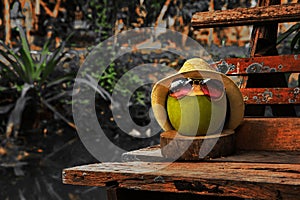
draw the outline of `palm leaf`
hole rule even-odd
[[[54,101],[60,99],[65,96],[69,94],[69,93],[64,91],[62,92],[61,92],[58,94],[48,97],[45,99],[48,103],[52,101]]]
[[[76,129],[76,126],[61,114],[51,105],[45,100],[46,99],[41,98],[41,102],[52,111],[55,115],[61,119],[71,127],[75,129]]]
[[[76,82],[80,83],[81,84],[85,84],[89,86],[95,90],[99,95],[100,93],[100,97],[101,95],[103,99],[108,100],[108,99],[111,100],[111,97],[109,93],[101,87],[98,84],[95,79],[94,80],[91,76],[87,75],[87,76],[89,80],[82,78],[76,78]]]
[[[62,54],[62,50],[63,51],[65,46],[65,42],[63,42],[59,48],[54,51],[50,57],[50,58],[45,65],[45,69],[44,67],[43,72],[41,79],[41,83],[45,82],[45,81],[48,76],[48,75],[52,73],[59,62],[64,56],[64,54]]]
[[[23,80],[25,79],[25,75],[23,71],[21,66],[20,66],[18,62],[12,60],[8,55],[8,53],[0,49],[0,53],[12,66],[12,68],[8,66],[4,63],[1,60],[0,63],[1,61],[1,66],[5,68],[7,68],[11,71],[18,77],[23,79]]]
[[[300,39],[300,32],[298,32],[291,42],[291,52],[294,52],[295,48],[296,43],[297,45],[297,40],[299,43]]]
[[[25,65],[25,69],[30,82],[31,83],[32,83],[34,76],[33,78],[34,70],[34,62],[31,56],[30,51],[29,45],[24,31],[22,27],[20,26],[18,26],[21,40],[22,48],[21,47],[20,52],[24,65]]]
[[[48,83],[47,84],[48,89],[50,87],[63,83],[63,82],[73,80],[75,76],[75,73],[69,73],[71,74],[67,74],[62,77],[56,79]]]
[[[15,104],[15,106],[10,115],[9,118],[6,129],[6,136],[9,137],[10,137],[13,131],[15,131],[15,136],[17,136],[20,126],[22,118],[22,114],[25,108],[27,100],[31,98],[27,97],[26,96],[26,95],[29,90],[32,86],[33,85],[25,84],[22,90],[21,96],[18,98]]]
[[[0,92],[2,92],[10,89],[11,88],[0,86]]]
[[[24,73],[24,79],[23,79],[24,81],[29,83],[30,81],[28,76],[27,75],[26,70],[27,72],[26,67],[22,61],[22,58],[15,53],[12,49],[8,47],[1,41],[0,42],[0,43],[8,52],[11,56],[13,56],[16,61],[16,64],[17,62]]]
[[[6,69],[11,72],[17,77],[19,77],[17,73],[15,72],[17,71],[15,71],[10,67],[5,64],[1,61],[0,62],[0,67],[4,68],[5,69]]]
[[[282,34],[278,36],[277,41],[277,45],[279,44],[285,39],[289,36],[295,31],[299,30],[300,28],[300,23],[297,23],[295,24],[288,29],[287,31]]]
[[[49,48],[50,40],[47,40],[42,49],[41,56],[39,63],[37,63],[36,68],[36,72],[35,76],[37,77],[41,77],[40,76],[46,65],[48,54],[49,56]]]
[[[46,79],[50,73],[54,71],[54,70],[57,65],[65,55],[63,52],[64,49],[67,41],[73,36],[75,32],[72,32],[66,39],[66,40],[62,42],[60,46],[50,55],[50,59],[48,60],[47,61],[44,66],[46,66],[43,68],[43,72],[41,80],[42,80],[41,83],[45,82]],[[47,41],[47,45],[44,46],[46,51],[46,48],[48,51],[48,45],[49,41]]]
[[[13,102],[12,104],[11,104],[0,106],[0,115],[7,114],[14,106]],[[1,87],[0,90],[1,92]]]

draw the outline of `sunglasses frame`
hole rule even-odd
[[[180,87],[184,88],[183,87],[189,84],[191,86],[189,89],[189,91],[191,91],[193,87],[193,85],[200,85],[201,88],[204,93],[204,95],[208,97],[210,100],[217,101],[224,97],[225,92],[226,94],[224,84],[220,80],[208,78],[178,78],[173,80],[169,87],[169,95],[172,94],[172,88],[171,90],[172,84],[176,83],[176,81],[182,81],[181,85],[181,87],[179,82],[177,85],[173,86],[173,88]],[[209,94],[210,88],[213,86],[209,86],[205,83],[207,83],[210,81],[215,81],[216,85],[221,87],[215,88],[222,88],[222,93],[219,98],[215,98],[210,95]],[[206,86],[208,90],[208,94],[203,90],[203,86]],[[179,98],[175,97],[175,98],[180,99],[186,96],[188,92],[186,94],[178,97]]]

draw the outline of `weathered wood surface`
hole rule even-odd
[[[154,145],[156,146],[152,146],[145,148],[139,149],[134,151],[130,151],[126,153],[122,154],[122,161],[125,162],[139,161],[156,162],[163,162],[172,161],[172,159],[169,159],[162,156],[160,145]]]
[[[300,164],[300,151],[289,151],[291,152],[285,151],[239,151],[234,154],[234,155],[211,160],[216,162],[220,161],[227,162],[241,162],[248,163],[275,163],[280,164],[278,163],[285,164]]]
[[[94,164],[70,168],[63,171],[63,182],[67,184],[97,186],[116,186],[120,188],[139,190],[167,192],[184,193],[191,193],[205,195],[232,196],[255,199],[299,199],[300,183],[300,164],[272,164],[250,163],[227,163],[221,162],[181,163],[129,162],[127,163],[110,163]]]
[[[247,75],[255,73],[264,73],[287,72],[300,72],[300,55],[290,55],[270,56],[266,56],[246,58],[228,58],[219,61],[215,63],[217,70],[228,75]]]
[[[241,92],[243,96],[245,104],[300,104],[300,90],[299,86],[294,88],[244,88],[240,89]]]
[[[278,23],[274,22],[276,23],[270,23],[262,25],[254,25],[252,30],[250,43],[251,45],[250,57],[252,57],[264,55],[277,55],[278,53],[277,49],[276,48],[277,35],[278,27]],[[257,2],[257,6],[259,7],[263,6],[280,5],[281,1],[282,0],[258,0]]]
[[[235,143],[237,151],[241,150],[254,151],[300,151],[300,118],[294,117],[280,117],[276,118],[245,118],[241,125],[236,129],[235,134]],[[149,149],[145,148],[140,151],[134,151],[123,155],[123,161],[141,160],[150,159],[145,161],[163,161],[161,153],[157,147],[150,147]]]
[[[194,14],[191,21],[193,27],[198,28],[208,28],[226,26],[232,26],[247,25],[260,24],[273,23],[298,21],[300,18],[300,4],[286,4],[284,5],[277,5],[265,6],[249,8],[238,8],[227,10],[217,11],[199,12]]]
[[[300,118],[294,117],[287,118],[281,117],[279,118],[245,118],[243,123],[240,125],[236,131],[236,148],[240,150],[259,150],[282,151],[300,151]]]
[[[254,163],[270,163],[293,164],[300,164],[300,151],[261,151],[238,151],[231,155],[224,157],[209,159],[210,162],[233,162]],[[122,160],[125,162],[139,161],[152,162],[164,162],[173,161],[170,159],[164,158],[161,153],[160,145],[150,147],[124,153],[122,156]]]
[[[240,75],[244,77],[255,74],[270,73],[274,74],[275,73],[300,73],[300,55],[282,55],[280,56],[268,56],[245,58],[229,58],[216,62],[215,66],[218,71],[226,74],[229,76],[235,76]],[[246,104],[300,104],[299,86],[294,88],[242,88],[241,90]],[[244,78],[243,86],[247,85],[247,78]]]
[[[161,151],[162,155],[166,158],[170,158],[176,160],[182,160],[186,161],[197,160],[201,160],[207,158],[213,158],[230,155],[235,151],[235,136],[233,130],[225,130],[219,134],[203,136],[186,136],[180,135],[176,130],[169,130],[171,131],[166,131],[160,134],[160,141]]]

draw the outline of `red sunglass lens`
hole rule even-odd
[[[223,95],[225,90],[223,85],[221,81],[211,79],[207,79],[203,81],[201,85],[201,88],[205,95],[209,96],[212,99],[219,99]]]
[[[178,99],[187,95],[192,89],[192,84],[191,86],[190,81],[184,78],[178,78],[180,79],[175,79],[171,84],[169,90],[169,94],[170,96]]]
[[[224,93],[225,90],[222,82],[218,80],[212,79],[193,79],[180,78],[173,80],[173,81],[170,86],[169,90],[169,94],[171,97],[179,99],[185,96],[192,90],[193,84],[200,85],[202,90],[204,94],[214,100],[221,98]]]

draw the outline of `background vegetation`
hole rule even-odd
[[[0,2],[0,160],[0,199],[98,199],[104,198],[104,193],[95,188],[67,186],[61,184],[61,169],[68,167],[93,162],[97,162],[85,149],[78,138],[72,117],[71,104],[71,98],[75,74],[83,61],[95,45],[113,35],[133,28],[155,26],[161,26],[187,34],[205,46],[211,51],[216,59],[232,56],[244,57],[248,55],[250,27],[195,30],[189,25],[193,13],[202,11],[254,6],[256,2],[248,0],[211,1],[207,0],[154,0],[150,1],[92,0],[5,0]],[[175,68],[183,63],[183,59],[169,52],[156,52],[146,53],[138,51],[129,55],[125,55],[112,63],[103,76],[95,74],[87,78],[89,85],[93,86],[97,85],[96,107],[100,123],[110,139],[123,148],[129,150],[151,145],[159,142],[158,137],[149,138],[142,141],[124,133],[116,126],[111,114],[109,97],[117,81],[122,75],[135,66],[145,63],[159,63]],[[141,126],[146,125],[150,120],[149,114],[151,85],[144,85],[137,90],[131,99],[130,112],[134,121]],[[283,33],[279,38],[279,47],[284,39],[289,44],[281,46],[280,53],[299,52],[299,23],[289,29],[281,26]],[[145,77],[128,77],[128,84],[139,84]],[[120,95],[125,95],[130,91],[122,90]]]

